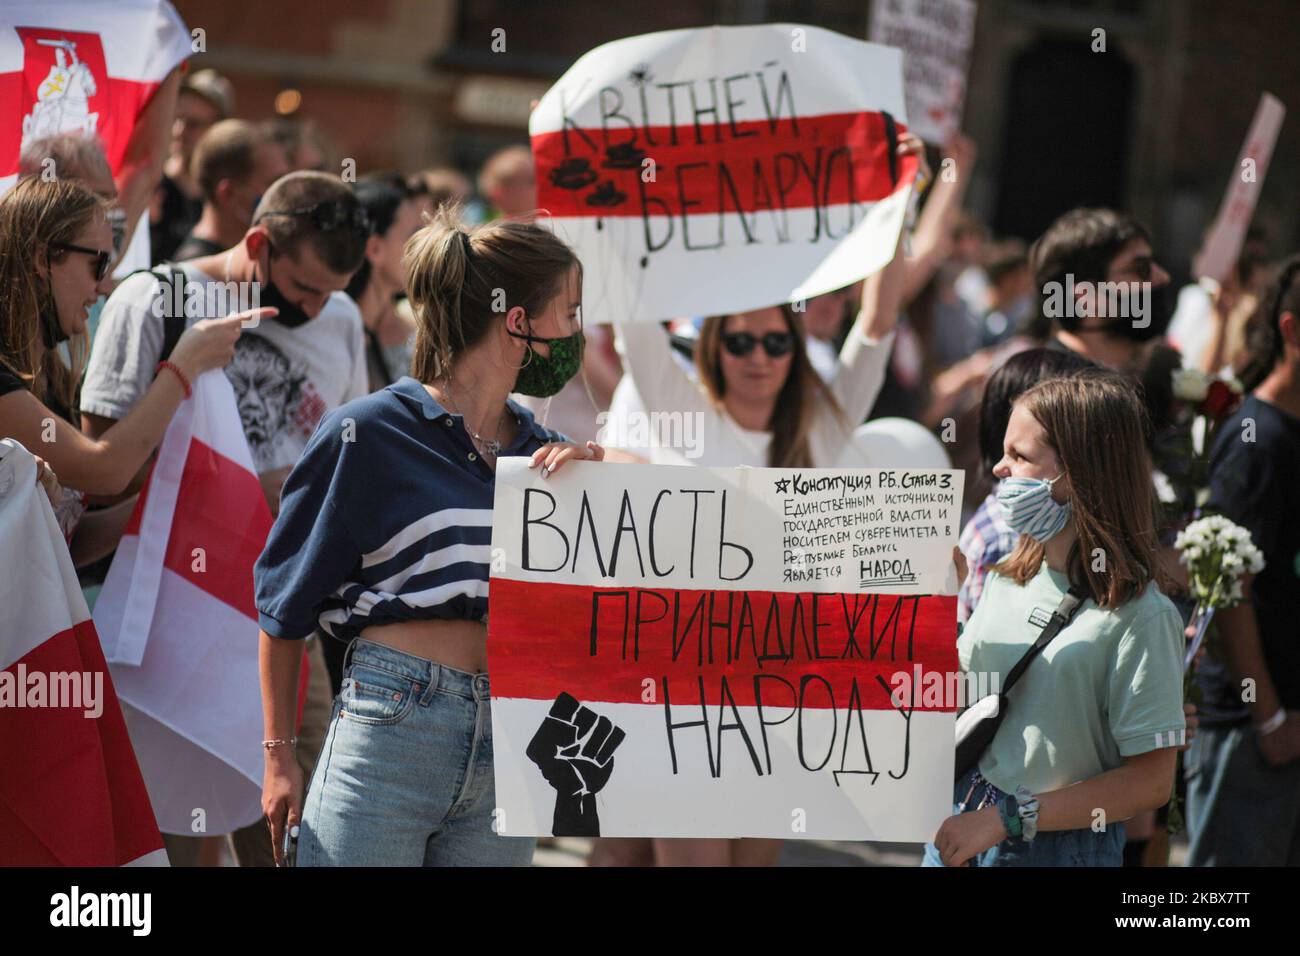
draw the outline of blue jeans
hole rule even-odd
[[[1186,813],[1190,866],[1300,866],[1300,760],[1277,768],[1266,762],[1258,748],[1254,729],[1248,722],[1235,725],[1202,725],[1184,757],[1184,773],[1187,786]]]
[[[335,700],[330,727],[305,800],[297,855],[298,866],[525,866],[531,863],[536,839],[500,836],[493,830],[495,802],[488,676],[467,673],[358,638],[352,643],[340,694]]]
[[[1008,838],[971,859],[971,865],[980,867],[1017,866],[1046,867],[1070,866],[1079,867],[1122,867],[1125,830],[1122,822],[1110,823],[1101,833],[1088,828],[1059,831],[1039,831],[1031,842]],[[967,773],[954,787],[953,815],[978,810],[998,802],[1006,795],[982,777],[977,767]],[[939,853],[933,844],[927,844],[922,866],[943,867]]]

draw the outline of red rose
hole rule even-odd
[[[1207,416],[1216,422],[1221,421],[1235,409],[1239,403],[1241,398],[1240,394],[1236,392],[1224,381],[1220,379],[1215,379],[1209,385],[1206,396],[1198,407],[1198,412]]]

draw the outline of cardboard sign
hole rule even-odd
[[[1193,268],[1196,278],[1210,277],[1221,284],[1231,272],[1238,258],[1253,215],[1285,113],[1285,106],[1272,94],[1265,92],[1261,98],[1230,180],[1217,216]]]
[[[488,642],[499,831],[505,834],[930,840],[951,809],[955,706],[921,689],[957,672],[955,578],[950,557],[959,529],[963,474],[957,470],[717,469],[576,462],[544,480],[521,459],[501,459],[497,472]]]
[[[585,268],[584,313],[589,323],[652,320],[747,310],[796,301],[851,284],[883,267],[893,256],[915,169],[914,159],[899,160],[894,146],[906,128],[900,52],[810,26],[772,25],[673,30],[610,42],[582,56],[546,94],[531,117],[530,131],[537,170],[539,206],[553,217],[555,232],[575,248]]]
[[[959,129],[966,88],[968,66],[973,43],[977,9],[974,0],[874,0],[871,17],[871,38],[876,42],[904,51],[904,82],[908,113],[913,131],[928,142],[941,144]]]

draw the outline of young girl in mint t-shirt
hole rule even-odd
[[[958,641],[961,668],[1002,680],[1039,635],[1041,627],[1074,584],[1086,595],[1074,616],[1025,671],[1010,694],[1005,719],[978,763],[954,788],[954,810],[926,850],[925,865],[1121,866],[1125,819],[1165,804],[1172,790],[1177,748],[1186,741],[1182,691],[1182,622],[1177,610],[1153,582],[1156,537],[1143,407],[1131,381],[1114,372],[1090,368],[1069,377],[1041,382],[1015,402],[1004,441],[1004,456],[993,471],[1000,480],[998,498],[1020,540],[1014,552],[991,572],[981,599]]]

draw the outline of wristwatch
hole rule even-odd
[[[1022,832],[1022,822],[1018,812],[1017,798],[1011,795],[1006,795],[997,805],[1002,822],[1010,839],[1023,839]]]

